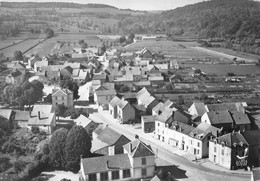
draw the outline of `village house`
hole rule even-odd
[[[164,84],[164,77],[162,76],[149,76],[148,79],[151,83],[151,86],[156,87],[158,87],[159,85],[159,87]]]
[[[101,129],[97,136],[98,137],[93,137],[91,152],[98,154],[105,155],[113,155],[120,154],[124,153],[123,145],[124,145],[130,142],[132,140],[130,140],[126,137],[124,135],[120,134],[112,129],[112,128],[108,126],[103,129]]]
[[[146,107],[148,114],[152,114],[152,110],[159,102],[156,98],[151,95],[149,91],[145,88],[141,89],[136,95],[137,99],[139,105],[142,104]]]
[[[189,143],[189,135],[195,128],[189,125],[185,124],[181,122],[175,121],[173,121],[171,125],[166,131],[166,137],[165,135],[166,143],[174,147],[176,147],[182,150],[187,151]]]
[[[242,112],[234,111],[230,111],[231,116],[233,120],[234,125],[233,128],[236,131],[240,130],[242,133],[242,131],[251,130],[251,122],[247,114]]]
[[[48,66],[49,64],[48,60],[39,60],[41,61],[37,61],[33,64],[34,68],[34,71],[37,72],[42,68],[40,67]]]
[[[130,88],[134,87],[133,86],[134,79],[134,75],[128,74],[126,75],[124,75],[120,77],[118,77],[114,79],[114,83],[117,85],[124,85]]]
[[[108,105],[111,100],[115,97],[117,93],[116,92],[113,88],[112,90],[99,90],[94,92],[94,99],[95,103],[99,106],[103,106],[103,108],[106,108],[106,106],[108,110]]]
[[[84,181],[93,181],[116,180],[121,181],[137,179],[145,179],[154,177],[155,165],[155,155],[153,151],[150,146],[149,146],[137,139],[123,146],[125,152],[122,154],[111,155],[98,157],[88,158],[82,158],[80,164],[80,179]]]
[[[62,104],[66,107],[73,107],[74,104],[73,99],[73,92],[67,89],[55,89],[53,90],[52,99],[52,103],[55,108],[58,104]]]
[[[27,123],[27,127],[31,130],[35,127],[40,129],[39,130],[47,133],[48,134],[52,134],[55,129],[56,125],[56,119],[54,107],[51,105],[34,105],[32,110],[30,113],[30,117]]]
[[[177,111],[177,110],[174,106],[173,102],[169,100],[168,100],[166,101],[165,102],[165,103],[160,102],[160,103],[155,106],[152,111],[153,113],[151,114],[155,115],[159,115],[167,108],[172,110],[173,111]]]
[[[12,125],[14,120],[15,114],[15,112],[11,109],[4,109],[0,108],[0,117],[2,117],[6,119],[8,122],[10,127]]]
[[[209,141],[212,137],[213,136],[210,131],[206,131],[202,130],[197,127],[196,128],[192,130],[189,134],[189,140],[187,145],[185,146],[187,147],[186,149],[189,153],[194,155],[196,159],[197,158],[204,158],[208,157],[209,153]]]
[[[14,117],[13,122],[14,128],[25,128],[27,127],[27,123],[30,117],[30,115],[29,111],[26,111],[14,110]]]
[[[120,99],[116,96],[109,102],[109,113],[113,118],[117,118],[118,117],[117,114],[117,104],[122,100]]]
[[[125,124],[130,123],[128,122],[135,119],[135,110],[132,106],[132,105],[129,104],[128,101],[122,100],[117,103],[117,118],[121,123]]]
[[[101,84],[104,84],[102,83],[107,82],[108,78],[106,73],[94,73],[93,78],[92,76],[92,80],[100,80],[101,82]]]
[[[168,110],[170,109],[163,111],[161,114],[156,117],[155,122],[155,130],[154,134],[155,138],[164,142],[166,137],[167,137],[167,130],[171,125],[173,121],[173,116],[172,118],[173,113],[172,110]]]
[[[260,131],[258,130],[252,130],[250,131],[246,131],[242,133],[243,136],[249,145],[249,151],[248,155],[249,155],[248,159],[249,165],[255,167],[259,167],[260,165]]]
[[[141,119],[141,123],[142,131],[145,133],[152,133],[155,129],[155,121],[157,116],[155,115],[148,115],[146,116],[142,116]]]
[[[97,123],[92,120],[81,114],[79,117],[74,120],[74,124],[80,126],[81,126],[85,129],[88,134],[89,135],[91,136],[93,131],[94,131],[99,124],[100,123]]]
[[[91,73],[91,69],[75,69],[78,70],[76,75],[75,72],[73,75],[72,73],[72,78],[78,82],[80,83],[84,83],[91,80],[92,76]],[[74,73],[74,68],[73,71]]]
[[[22,84],[24,79],[24,74],[17,69],[13,70],[12,71],[9,75],[6,76],[5,81],[7,84],[18,85]]]
[[[225,110],[226,111],[214,111],[206,112],[201,118],[201,122],[204,122],[209,124],[213,126],[221,129],[222,127],[224,135],[226,133],[232,132],[233,128],[233,120],[229,112]]]
[[[145,46],[141,51],[137,51],[136,54],[139,58],[152,59],[153,57],[153,56],[150,50],[148,50]]]
[[[248,164],[248,157],[249,151],[248,149],[249,145],[243,136],[243,135],[238,132],[233,132],[221,136],[216,138],[209,141],[209,160],[214,163],[231,170],[235,170],[241,168],[245,168]]]

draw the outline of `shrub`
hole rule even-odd
[[[39,127],[32,127],[31,130],[32,133],[35,134],[39,134],[40,132]]]

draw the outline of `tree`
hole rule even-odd
[[[73,93],[73,97],[74,99],[78,99],[79,98],[78,91],[79,87],[76,82],[71,79],[63,79],[62,81],[61,79],[60,85],[62,88],[66,88],[72,91]]]
[[[119,38],[119,42],[122,43],[126,42],[126,37],[124,35]]]
[[[21,51],[15,51],[14,54],[14,59],[17,60],[22,61],[23,59],[23,55]]]
[[[88,135],[85,129],[81,126],[74,126],[69,132],[67,136],[65,148],[66,162],[66,169],[77,173],[80,167],[80,157],[87,157],[90,155],[91,143],[91,139]]]
[[[46,28],[44,31],[45,35],[46,33],[46,38],[50,38],[54,36],[54,32],[53,29],[49,28]]]
[[[22,170],[24,173],[24,169],[26,165],[26,163],[22,160],[18,160],[14,162],[13,165],[15,173],[18,175],[18,172],[19,174]]]
[[[62,116],[62,118],[65,114],[67,109],[64,104],[58,104],[56,107],[56,116],[59,116],[57,117]]]
[[[56,168],[64,168],[66,162],[65,157],[65,146],[68,133],[68,130],[64,128],[61,128],[53,132],[49,145],[49,151],[50,149],[49,158],[50,165]]]

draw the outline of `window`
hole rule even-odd
[[[143,168],[142,171],[142,176],[146,176],[147,172],[145,168]]]
[[[62,97],[62,100],[64,100],[64,97]]]
[[[216,152],[216,147],[214,147],[214,152]]]
[[[158,123],[158,126],[160,126],[160,123]]]
[[[146,158],[142,158],[142,165],[145,165],[146,163]]]
[[[131,177],[131,174],[130,169],[126,169],[128,170],[123,170],[123,178],[127,178]],[[101,178],[101,180],[102,180],[102,179]]]
[[[197,146],[200,147],[200,143],[198,141]]]
[[[191,146],[192,144],[192,139],[191,141]]]
[[[103,181],[107,181],[108,179],[108,172],[102,172],[104,173],[100,173],[100,179]]]
[[[112,171],[112,180],[120,179],[119,178],[119,171]]]
[[[88,178],[89,176],[89,181],[96,181],[97,179],[97,178],[96,174],[89,174]]]
[[[221,153],[224,157],[224,149],[223,148],[221,152],[223,153]]]
[[[197,149],[197,154],[199,154],[199,149]]]

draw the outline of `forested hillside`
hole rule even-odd
[[[102,4],[79,4],[75,3],[57,2],[1,2],[1,6],[3,7],[14,8],[110,8],[119,9],[113,6]]]
[[[165,33],[169,36],[184,35],[197,35],[203,38],[218,38],[226,41],[228,48],[234,48],[243,51],[260,54],[260,51],[256,44],[255,40],[260,38],[260,2],[248,0],[211,0],[178,8],[174,10],[166,11],[160,14],[137,16],[139,17],[131,17],[124,19],[119,22],[119,26],[124,32],[128,33],[132,32],[137,33]]]

